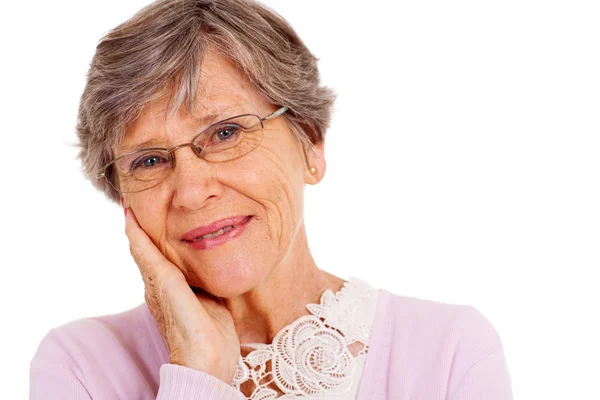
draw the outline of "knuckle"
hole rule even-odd
[[[134,258],[138,258],[139,254],[139,251],[137,247],[130,243],[129,245],[129,249],[130,253]]]
[[[160,309],[158,300],[155,294],[150,291],[147,288],[145,291],[145,300],[150,310],[154,313],[156,313],[156,311]]]

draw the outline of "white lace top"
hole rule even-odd
[[[271,344],[245,344],[241,347],[253,349],[244,357],[240,357],[232,385],[239,390],[241,385],[246,382],[253,382],[253,391],[248,400],[293,399],[345,400],[356,398],[365,361],[378,298],[378,291],[356,278],[351,278],[339,292],[324,291],[319,304],[308,304],[307,308],[311,314],[299,318],[276,334]],[[274,388],[278,388],[284,395],[279,394]]]

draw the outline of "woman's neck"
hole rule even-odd
[[[225,305],[231,314],[241,343],[270,343],[275,335],[284,327],[303,315],[307,315],[306,305],[310,303],[318,303],[323,292],[328,289],[338,292],[344,284],[344,280],[319,269],[313,259],[308,246],[303,228],[298,234],[295,243],[285,257],[258,286],[237,297],[224,299]]]

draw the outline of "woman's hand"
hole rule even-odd
[[[131,209],[126,209],[126,234],[130,243],[130,251],[141,272],[145,286],[145,300],[156,322],[170,352],[170,363],[184,366],[208,373],[227,383],[232,381],[240,353],[240,344],[231,315],[219,299],[202,294],[194,293],[180,270],[165,257],[141,228]]]

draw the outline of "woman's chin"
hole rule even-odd
[[[248,266],[238,265],[240,266],[223,266],[210,270],[204,269],[201,271],[191,271],[187,279],[188,283],[193,287],[200,288],[213,295],[222,298],[232,298],[243,294],[256,287],[260,279],[258,271],[251,271]]]
[[[205,250],[191,250],[188,246],[178,253],[183,267],[183,271],[190,286],[201,288],[213,295],[224,298],[232,298],[243,294],[256,287],[265,277],[269,272],[269,265],[274,265],[275,259],[263,257],[266,251],[272,250],[261,241],[253,241],[248,238],[252,232],[249,228],[248,231],[236,240],[213,249]]]

